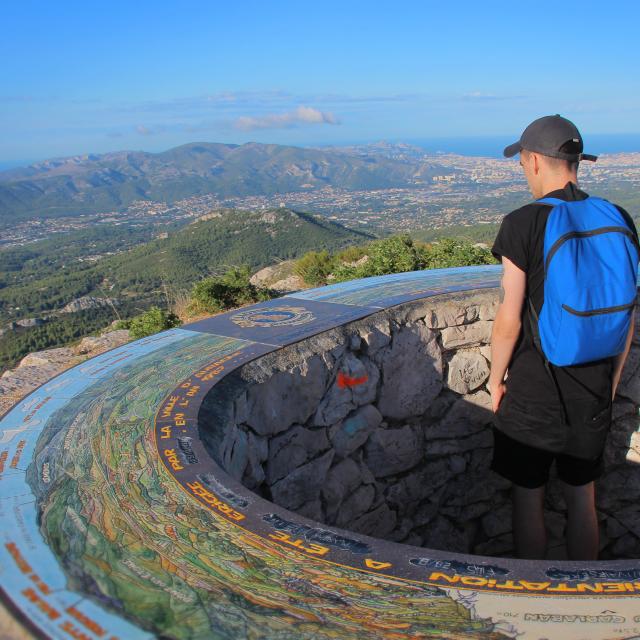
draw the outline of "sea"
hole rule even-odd
[[[452,153],[469,156],[501,157],[504,148],[517,140],[518,136],[479,136],[475,137],[407,139],[402,141],[422,148],[429,153]],[[584,151],[595,155],[628,152],[640,152],[640,134],[583,134],[585,145]]]

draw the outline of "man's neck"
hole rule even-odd
[[[556,190],[561,190],[566,187],[567,183],[571,182],[577,186],[578,186],[578,180],[576,174],[566,174],[561,177],[557,176],[550,177],[541,184],[541,194],[537,197],[541,197]]]

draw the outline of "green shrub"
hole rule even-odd
[[[336,259],[341,262],[355,262],[363,257],[367,252],[367,245],[352,245],[340,251],[336,255]]]
[[[351,279],[416,270],[423,268],[423,259],[421,253],[408,235],[398,235],[375,241],[366,247],[363,255],[368,255],[368,260],[359,265],[342,264],[335,269],[333,274],[336,281],[343,281]]]
[[[429,245],[425,245],[421,250],[422,255],[425,267],[429,269],[490,264],[495,264],[496,261],[489,248],[475,246],[472,242],[456,239],[445,238]]]
[[[327,283],[327,277],[332,271],[336,263],[335,259],[331,256],[327,250],[324,250],[319,252],[311,251],[302,256],[295,264],[294,269],[295,273],[301,277],[307,285],[314,286],[321,286]]]
[[[174,313],[169,313],[154,306],[147,311],[127,321],[131,337],[135,339],[139,339],[158,332],[178,326],[182,323]]]
[[[337,282],[372,276],[426,269],[491,264],[496,262],[489,249],[475,246],[471,241],[454,239],[444,239],[428,244],[418,242],[414,243],[408,235],[397,235],[373,242],[364,248],[362,255],[368,255],[368,260],[358,265],[341,263],[333,270],[333,279]]]
[[[241,267],[233,267],[221,276],[208,277],[194,284],[192,288],[190,310],[196,313],[214,313],[252,303],[269,299],[273,296],[268,290],[259,288],[250,283],[250,269],[246,266]]]

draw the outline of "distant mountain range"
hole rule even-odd
[[[0,172],[0,222],[108,211],[125,207],[137,198],[171,202],[192,196],[214,193],[222,197],[274,194],[295,191],[316,189],[327,185],[349,189],[369,189],[403,187],[429,182],[433,175],[449,173],[450,169],[424,159],[411,147],[390,153],[374,146],[368,154],[361,149],[318,149],[254,143],[235,145],[212,143],[191,143],[159,153],[126,151],[48,160],[25,167]]]

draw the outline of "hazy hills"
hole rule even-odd
[[[249,143],[241,145],[231,145],[212,143],[191,143],[159,153],[133,152],[127,151],[48,160],[23,168],[0,172],[0,222],[35,217],[50,217],[91,211],[95,212],[119,209],[138,199],[149,199],[169,202],[195,195],[216,193],[223,197],[269,194],[318,188],[327,185],[350,189],[390,188],[419,184],[439,173],[447,173],[448,169],[419,160],[409,154],[390,156],[378,153],[364,154],[335,149],[324,150],[267,144]]]

